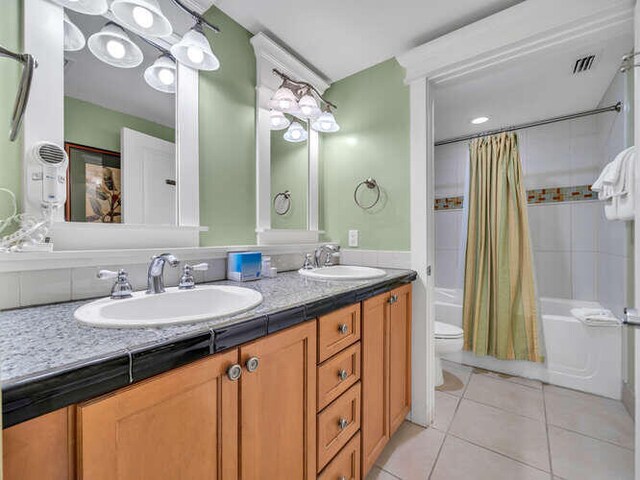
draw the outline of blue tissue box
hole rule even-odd
[[[255,280],[260,278],[261,274],[262,254],[259,252],[232,252],[228,254],[227,263],[227,279],[241,282]]]

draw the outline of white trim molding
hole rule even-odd
[[[273,74],[274,68],[296,80],[307,82],[313,86],[322,94],[329,86],[328,81],[319,75],[315,71],[267,36],[261,32],[252,37],[251,41],[256,57],[257,80],[256,93],[256,222],[257,244],[266,245],[282,243],[301,243],[317,242],[319,238],[318,223],[319,188],[318,183],[319,145],[319,134],[312,129],[308,130],[309,135],[307,143],[308,149],[307,221],[307,230],[277,230],[271,228],[272,201],[271,196],[271,138],[269,101],[281,83],[281,79]]]

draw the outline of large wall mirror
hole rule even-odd
[[[273,118],[269,103],[283,81],[282,75],[313,86],[321,94],[329,87],[328,82],[264,34],[259,32],[251,41],[256,55],[257,67],[257,155],[256,159],[257,211],[257,244],[265,244],[317,242],[319,238],[318,223],[318,132],[310,126],[309,121],[295,114],[281,115],[281,119]],[[274,74],[274,69],[281,74]]]
[[[149,37],[133,32],[115,20],[111,11],[101,15],[89,15],[67,9],[47,0],[31,0],[24,5],[24,49],[33,53],[39,63],[24,124],[25,208],[30,213],[39,213],[43,188],[36,178],[39,166],[32,156],[33,145],[45,140],[64,147],[68,157],[68,167],[62,174],[66,180],[64,204],[57,208],[52,234],[54,249],[62,250],[167,246],[198,246],[199,225],[198,154],[198,72],[176,61],[169,54],[172,45],[182,40],[176,32],[187,32],[191,27],[194,19],[175,7],[170,0],[158,0],[159,5],[171,23],[174,33],[163,37]]]

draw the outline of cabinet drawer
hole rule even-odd
[[[360,416],[360,406],[361,390],[360,381],[321,412],[317,417],[318,447],[318,471],[319,473],[360,428],[361,419]]]
[[[360,480],[360,433],[357,433],[326,467],[318,477],[318,480]]]
[[[360,339],[360,304],[354,304],[336,311],[324,316],[320,317],[318,323],[318,363],[322,362]]]
[[[332,357],[323,363],[318,368],[318,391],[317,406],[319,411],[329,404],[354,384],[360,379],[361,351],[360,341]]]

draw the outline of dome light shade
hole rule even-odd
[[[201,26],[197,25],[187,32],[180,41],[171,47],[171,54],[181,63],[189,67],[199,70],[214,71],[220,67],[220,62],[212,50],[208,40],[202,30]]]
[[[70,20],[66,13],[64,15],[64,51],[78,51],[83,49],[86,43],[85,37],[81,30]]]
[[[174,61],[166,55],[162,55],[150,66],[144,71],[144,78],[148,85],[161,92],[168,93],[175,93],[176,89],[176,66]]]
[[[298,104],[301,116],[307,119],[312,118],[318,116],[321,112],[317,102],[315,98],[311,94],[306,94],[299,100]]]
[[[53,2],[63,7],[83,14],[92,15],[104,15],[109,9],[107,2],[107,0],[53,0]]]
[[[285,133],[283,137],[286,141],[297,143],[306,141],[308,137],[308,133],[300,123],[296,121],[293,121]]]
[[[162,12],[157,0],[113,0],[111,7],[111,11],[118,22],[134,32],[144,35],[149,35],[159,37],[164,37],[170,35],[173,31],[172,25]]]
[[[311,127],[315,130],[319,132],[331,133],[336,132],[340,130],[339,126],[335,119],[334,115],[330,111],[324,112],[317,118],[311,123]]]
[[[289,119],[281,112],[274,110],[270,110],[270,126],[271,130],[282,130],[288,127],[290,123]]]
[[[117,25],[110,22],[103,27],[100,32],[95,33],[89,37],[88,44],[90,51],[100,60],[112,66],[122,68],[134,68],[141,64],[143,60],[143,54],[140,48],[131,40],[123,29]]]
[[[288,88],[284,87],[280,87],[275,93],[269,103],[270,108],[274,110],[286,113],[292,113],[298,111],[298,103],[295,94]]]

